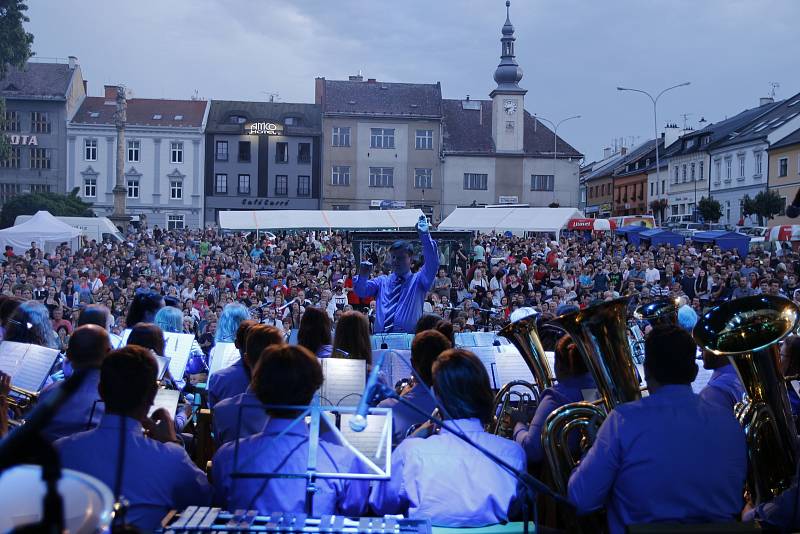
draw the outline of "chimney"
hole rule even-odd
[[[360,73],[357,75],[350,75],[348,79],[349,79],[349,81],[359,82],[363,82],[363,77]]]
[[[772,97],[761,97],[759,101],[759,106],[763,106],[765,105],[774,103],[774,98]]]
[[[323,104],[325,97],[325,77],[315,77],[315,104],[319,105]]]
[[[84,94],[88,95],[88,80],[85,79],[84,78],[83,83]]]
[[[104,85],[104,97],[107,105],[109,103],[116,105],[117,91],[117,85]]]
[[[623,146],[620,149],[620,154],[621,156],[625,156],[627,154],[628,148],[629,147]]]
[[[663,132],[664,136],[664,146],[665,148],[671,145],[681,137],[681,131],[676,123],[668,123],[665,127]]]
[[[613,155],[613,149],[610,147],[605,147],[603,150],[603,158],[604,160],[607,159]]]
[[[74,70],[78,63],[78,61],[77,57],[73,56],[69,56],[68,58],[69,64],[69,68],[70,70]]]

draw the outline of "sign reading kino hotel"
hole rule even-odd
[[[27,146],[38,146],[38,141],[37,136],[33,135],[32,136],[26,135],[6,135],[6,138],[11,146],[17,146],[22,145]]]
[[[283,135],[283,129],[280,125],[270,122],[254,122],[245,126],[245,130],[251,135]]]

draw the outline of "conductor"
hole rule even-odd
[[[422,246],[424,263],[421,269],[415,273],[410,272],[413,253],[413,246],[407,241],[397,241],[392,244],[389,250],[392,269],[392,273],[370,279],[372,264],[367,261],[361,262],[359,274],[354,279],[354,291],[361,298],[376,297],[376,310],[375,333],[413,333],[417,322],[422,315],[425,296],[431,288],[439,266],[438,252],[436,242],[430,237],[428,219],[422,214],[416,226]]]

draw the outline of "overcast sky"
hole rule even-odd
[[[505,18],[504,0],[138,0],[132,3],[102,0],[29,0],[29,30],[35,35],[34,51],[40,57],[78,56],[91,95],[100,95],[104,83],[124,83],[139,97],[189,98],[196,90],[201,97],[215,99],[268,100],[268,93],[278,93],[282,102],[313,102],[315,75],[339,80],[361,71],[367,77],[393,82],[441,83],[445,98],[488,98],[500,52],[500,30]],[[703,117],[713,122],[755,105],[770,92],[770,82],[781,83],[775,94],[781,99],[800,92],[800,40],[797,36],[800,0],[513,0],[510,18],[516,29],[517,58],[525,73],[521,86],[527,89],[526,110],[554,121],[579,113],[583,118],[564,124],[558,133],[592,160],[616,139],[637,143],[653,137],[652,105],[645,95],[615,91],[618,84],[654,92],[688,80],[692,85],[669,92],[659,102],[659,127],[668,121],[695,124]]]

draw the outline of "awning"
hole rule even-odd
[[[313,230],[402,229],[413,229],[422,213],[420,209],[406,209],[404,210],[344,210],[340,211],[310,210],[272,210],[250,211],[219,211],[220,228],[227,230]]]
[[[566,228],[569,220],[575,218],[582,218],[583,214],[577,208],[543,208],[500,207],[496,208],[457,208],[440,223],[439,230],[467,230],[485,232],[501,232],[510,231],[517,235],[526,232],[552,232],[557,235],[562,230]]]
[[[767,235],[767,240],[772,241],[793,241],[800,240],[800,225],[782,225],[780,226],[775,226],[770,228]]]
[[[569,220],[567,227],[568,230],[580,230],[603,231],[616,230],[616,223],[608,219],[596,218],[575,218]]]

